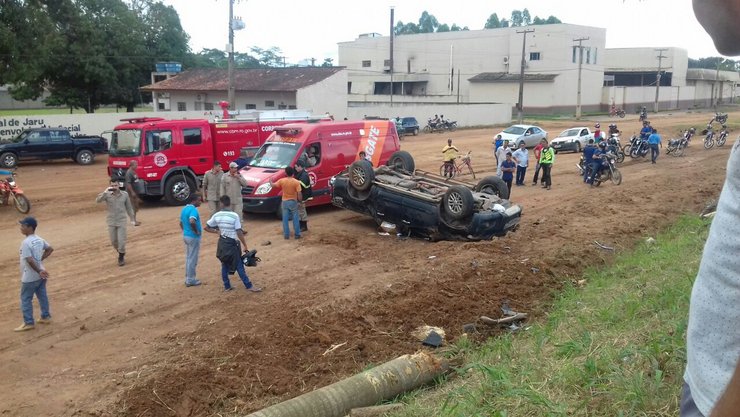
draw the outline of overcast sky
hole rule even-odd
[[[252,46],[263,48],[278,47],[291,65],[314,57],[319,64],[328,56],[336,62],[338,42],[353,41],[360,33],[377,32],[385,36],[389,35],[390,7],[395,6],[395,21],[417,22],[424,9],[443,23],[467,26],[472,30],[482,29],[490,14],[496,12],[500,18],[509,18],[513,9],[528,9],[532,17],[539,16],[545,18],[553,14],[565,23],[593,26],[606,28],[606,47],[679,47],[688,50],[689,57],[694,58],[719,55],[710,38],[696,20],[689,0],[443,0],[374,0],[368,1],[346,0],[235,0],[234,15],[241,17],[247,27],[243,30],[235,32],[235,51],[247,53]],[[229,0],[162,0],[165,4],[174,6],[180,17],[184,29],[191,37],[190,46],[195,53],[204,48],[225,50],[228,39],[228,16]]]

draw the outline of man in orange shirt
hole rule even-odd
[[[289,166],[285,168],[286,176],[271,184],[272,186],[282,189],[282,218],[284,238],[290,239],[289,219],[292,217],[295,239],[301,239],[298,209],[298,202],[302,199],[301,189],[301,185],[299,181],[293,177],[295,172],[293,168]]]

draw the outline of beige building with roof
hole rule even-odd
[[[235,102],[231,105],[231,110],[280,110],[295,109],[308,110],[315,114],[327,113],[341,115],[346,114],[347,100],[347,72],[341,67],[291,67],[287,68],[235,69]],[[221,111],[218,102],[227,100],[228,82],[228,73],[226,69],[190,69],[164,80],[142,87],[141,90],[151,92],[153,96],[153,111],[167,111]]]

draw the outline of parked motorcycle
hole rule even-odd
[[[683,132],[681,137],[677,139],[673,139],[669,140],[668,145],[666,149],[666,153],[675,157],[682,156],[685,149],[688,145],[691,138],[695,132],[695,130],[693,127]]]
[[[710,124],[715,121],[723,125],[727,124],[726,123],[728,118],[728,114],[727,113],[715,112],[715,114]]]
[[[8,205],[13,204],[16,209],[21,213],[25,214],[29,212],[31,208],[31,204],[27,197],[25,196],[23,191],[17,184],[15,180],[16,173],[14,171],[10,176],[0,181],[0,203],[3,205]]]
[[[624,110],[620,108],[618,108],[613,105],[612,105],[609,113],[610,117],[614,117],[616,116],[620,118],[624,118],[626,114]]]
[[[457,128],[457,122],[455,121],[443,120],[442,122],[444,129],[445,129],[452,132],[453,130],[454,132]]]
[[[719,133],[715,135],[711,123],[707,125],[707,129],[702,133],[706,134],[704,141],[704,149],[711,149],[714,145],[716,141],[717,147],[723,146],[726,142],[729,132],[726,125],[722,124],[722,129]]]

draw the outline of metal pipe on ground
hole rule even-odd
[[[250,414],[246,417],[344,417],[354,408],[367,407],[395,397],[402,393],[419,387],[429,383],[449,370],[449,363],[445,360],[424,352],[419,352],[412,355],[404,355],[369,370],[330,385]]]

